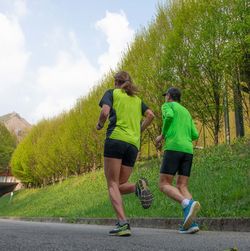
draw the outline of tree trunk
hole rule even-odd
[[[205,129],[205,125],[203,122],[202,126],[203,130],[203,146],[205,149],[206,145],[206,134]]]
[[[229,116],[228,101],[227,88],[225,85],[224,94],[223,104],[224,110],[224,118],[225,134],[225,138],[226,144],[230,145],[230,127]]]
[[[215,89],[219,87],[215,87],[213,91],[214,91],[215,107],[215,112],[214,129],[214,141],[215,145],[218,145],[219,141],[219,137],[220,123],[220,98],[219,94],[218,89]]]
[[[236,133],[236,137],[243,137],[244,135],[244,123],[243,112],[242,97],[240,89],[240,85],[239,81],[235,80],[233,84],[233,89],[234,103],[235,115]]]
[[[219,144],[219,131],[216,125],[215,124],[214,133],[214,144],[217,145]]]

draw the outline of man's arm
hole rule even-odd
[[[165,136],[165,134],[167,131],[171,123],[174,116],[174,113],[171,107],[165,103],[162,107],[162,114],[163,122],[162,131],[162,135]]]
[[[143,132],[151,123],[155,116],[152,110],[148,109],[147,109],[144,114],[145,118],[142,123],[141,126],[141,132]]]
[[[164,136],[166,133],[169,127],[174,116],[173,110],[165,103],[166,104],[162,105],[161,112],[162,110],[162,117],[163,123],[161,133],[156,139],[156,146],[159,148],[161,146],[161,142],[164,138]]]
[[[192,141],[197,140],[199,138],[199,134],[193,121],[192,119],[191,130],[191,135]]]
[[[159,148],[161,147],[161,142],[164,138],[162,134],[161,133],[158,137],[157,135],[155,142],[156,140],[156,147]]]

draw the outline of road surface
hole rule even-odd
[[[161,229],[139,228],[132,228],[132,237],[119,237],[109,236],[108,231],[112,228],[109,226],[85,225],[81,224],[46,223],[34,222],[28,222],[8,220],[0,220],[0,251],[42,251],[46,250],[50,251],[92,250],[90,251],[99,250],[137,250],[152,250],[168,250],[175,251],[182,250],[186,251],[191,250],[196,250],[201,251],[205,250],[218,251],[230,250],[230,248],[236,248],[240,251],[250,251],[250,233],[242,232],[215,232],[201,231],[197,234],[189,235],[179,234],[177,231]]]

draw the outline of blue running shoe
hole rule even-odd
[[[184,234],[193,234],[199,231],[199,227],[197,223],[193,222],[189,228],[188,229],[184,229],[183,226],[180,226],[179,233]]]
[[[190,200],[189,205],[185,208],[184,209],[184,218],[183,227],[184,229],[188,229],[191,225],[194,219],[195,219],[197,214],[200,209],[200,203],[197,201]]]

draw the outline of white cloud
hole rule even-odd
[[[99,20],[96,24],[96,28],[102,31],[106,36],[106,40],[109,46],[108,51],[103,54],[99,57],[98,61],[100,65],[100,69],[101,73],[105,73],[107,71],[111,68],[114,69],[114,68],[121,58],[122,52],[126,49],[127,45],[131,42],[134,36],[134,31],[129,27],[129,23],[125,14],[122,10],[120,13],[112,13],[106,10],[106,15],[103,19]]]
[[[58,42],[61,41],[65,40],[65,35],[63,30],[62,27],[57,26],[52,28],[52,32],[45,34],[45,38],[43,42],[42,41],[42,46],[45,47],[50,47],[54,48],[58,46]]]
[[[87,94],[91,88],[95,85],[98,79],[111,68],[114,68],[120,59],[121,53],[132,39],[134,32],[129,26],[128,21],[124,12],[114,13],[106,12],[106,16],[102,19],[96,22],[96,28],[104,33],[108,46],[108,50],[98,57],[99,66],[93,66],[79,45],[77,35],[72,31],[67,33],[57,25],[57,33],[52,35],[46,34],[45,41],[45,45],[58,50],[56,58],[53,65],[46,64],[39,66],[36,70],[33,65],[28,65],[31,54],[26,47],[25,40],[25,36],[20,23],[20,18],[27,15],[28,9],[24,0],[18,0],[14,2],[12,14],[8,16],[0,12],[0,29],[1,33],[0,38],[0,115],[15,111],[19,113],[29,121],[35,123],[41,119],[57,115],[61,112],[70,109],[75,103],[78,98]],[[58,44],[63,44],[63,49],[57,48]],[[34,50],[32,56],[37,55]]]
[[[111,68],[114,68],[119,61],[122,52],[131,41],[133,39],[134,31],[129,27],[129,23],[124,12],[116,13],[111,13],[107,11],[105,17],[97,22],[96,23],[96,28],[102,31],[106,36],[106,40],[108,44],[108,51],[101,55],[98,60],[99,64],[99,67],[94,67],[86,57],[84,53],[79,46],[76,34],[73,32],[69,32],[67,38],[70,42],[70,46],[69,50],[59,51],[56,62],[53,66],[43,66],[39,68],[36,84],[44,94],[43,98],[34,112],[34,116],[38,119],[42,117],[50,117],[59,114],[61,111],[70,109],[75,103],[76,99],[87,94],[91,88],[95,85],[98,79]],[[62,42],[62,30],[60,30],[60,39]]]
[[[68,111],[69,108],[73,106],[71,105],[74,104],[75,100],[75,98],[73,97],[62,97],[58,99],[57,99],[53,96],[46,96],[44,100],[38,105],[34,114],[33,115],[36,120],[40,120],[44,118],[52,117],[61,113],[64,111]]]
[[[14,12],[17,17],[22,17],[27,15],[28,11],[26,3],[26,0],[15,0],[14,5]]]
[[[0,13],[0,29],[1,33],[0,40],[0,81],[1,89],[10,85],[16,84],[21,82],[24,76],[24,75],[28,61],[29,55],[25,48],[25,38],[22,30],[17,20],[9,18],[6,16]]]
[[[78,46],[76,37],[74,33],[70,31],[69,38],[71,41],[71,50],[58,52],[56,63],[52,66],[43,66],[38,69],[36,84],[43,94],[43,98],[34,113],[35,117],[37,118],[57,115],[61,110],[67,110],[73,106],[78,98],[87,94],[97,80],[99,76],[98,70],[93,67]]]
[[[27,84],[25,80],[26,77],[29,59],[31,53],[26,49],[25,42],[25,36],[21,26],[18,18],[16,15],[6,14],[0,12],[0,33],[1,31],[0,40],[0,115],[15,111],[22,113],[24,113],[26,101],[23,107],[22,104],[22,94],[26,88]]]

